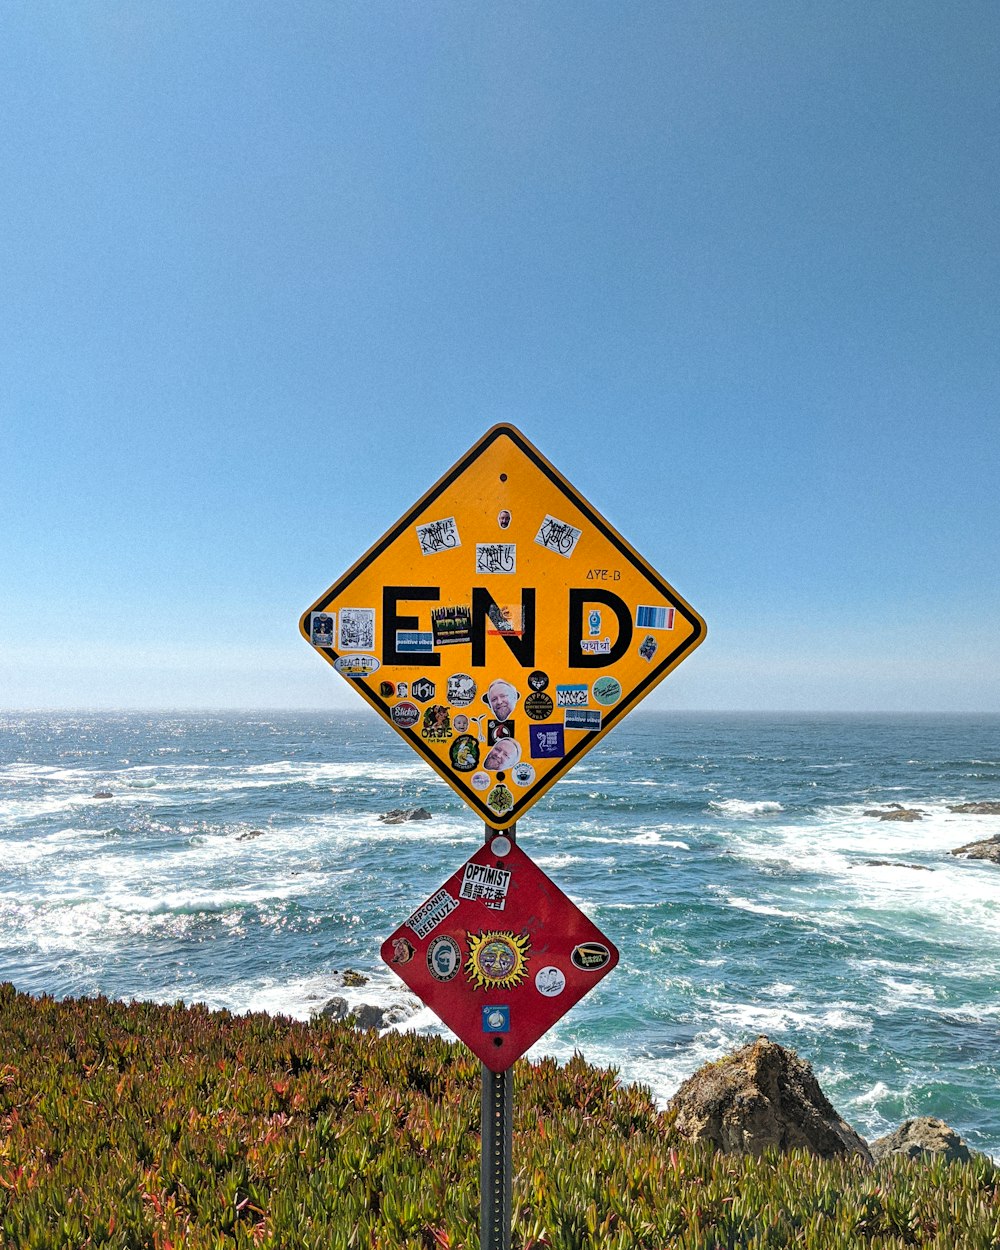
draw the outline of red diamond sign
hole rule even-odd
[[[382,945],[381,958],[493,1072],[504,1072],[617,964],[620,955],[610,941],[508,836],[501,834],[482,847],[402,924]]]

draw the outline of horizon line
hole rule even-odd
[[[88,713],[187,714],[330,714],[359,712],[376,720],[384,719],[378,713],[362,703],[356,708],[340,706],[316,706],[224,705],[210,706],[182,705],[53,705],[0,708],[0,715]],[[960,716],[1000,716],[1000,710],[964,709],[905,709],[813,708],[674,708],[638,706],[628,716],[648,714],[747,716],[918,716],[937,717]]]

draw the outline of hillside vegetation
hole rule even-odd
[[[478,1250],[479,1066],[460,1045],[411,1035],[383,1037],[338,1023],[305,1024],[258,1014],[239,1017],[198,1007],[32,998],[0,985],[0,1246],[4,1250],[112,1247],[116,1250],[222,1250],[257,1247],[291,1250]],[[1000,1174],[985,1160],[964,1164],[894,1162],[872,1169],[848,1161],[826,1162],[799,1153],[756,1160],[713,1154],[682,1145],[644,1088],[618,1086],[615,1071],[593,1068],[578,1057],[565,1066],[519,1063],[515,1071],[514,1246],[517,1250],[632,1250],[799,1247],[820,1250],[922,1246],[953,1250],[1000,1250]]]

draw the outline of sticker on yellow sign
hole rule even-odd
[[[508,828],[705,638],[705,622],[518,430],[504,424],[493,428],[302,616],[302,635],[491,827]]]

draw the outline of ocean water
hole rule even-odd
[[[834,1105],[864,1136],[875,1137],[912,1115],[937,1114],[959,1129],[970,1143],[1000,1159],[1000,866],[953,858],[950,849],[1000,832],[1000,817],[953,814],[948,805],[1000,797],[1000,717],[696,715],[636,712],[537,803],[518,828],[518,842],[620,947],[622,963],[528,1054],[568,1058],[576,1050],[649,1086],[662,1103],[695,1068],[764,1033],[808,1059]],[[0,977],[31,993],[203,1002],[235,1011],[264,1010],[306,1018],[336,992],[354,1002],[400,1002],[406,991],[378,957],[380,942],[482,842],[483,827],[443,782],[379,719],[363,710],[355,714],[0,713]],[[881,823],[863,811],[891,801],[923,810],[919,823]],[[377,817],[392,807],[428,806],[434,819],[387,827]],[[372,977],[364,988],[342,990],[335,973],[349,967]],[[424,1008],[400,1027],[446,1032]]]

